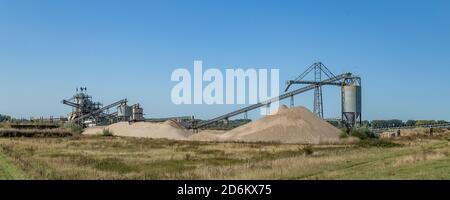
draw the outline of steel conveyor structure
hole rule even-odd
[[[63,100],[62,103],[69,106],[76,108],[81,108],[81,105],[70,101],[68,100]]]
[[[107,106],[101,108],[92,112],[81,116],[74,119],[73,121],[77,121],[78,122],[84,119],[89,117],[98,115],[102,113],[107,110],[120,105],[125,104],[127,103],[127,99],[123,99]]]
[[[348,78],[352,78],[352,73],[345,73],[322,81],[302,88],[288,92],[277,97],[272,98],[253,105],[237,110],[215,118],[210,120],[204,121],[200,123],[196,124],[195,120],[188,128],[190,129],[194,129],[195,130],[211,124],[219,121],[228,119],[234,116],[245,113],[252,110],[265,106],[269,105],[272,103],[280,101],[284,99],[289,98],[294,96],[314,89],[319,85],[335,84],[337,80],[338,81]]]

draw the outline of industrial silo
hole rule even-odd
[[[123,104],[117,107],[117,115],[119,119],[119,120],[124,121],[129,121],[132,114],[132,108],[129,106],[125,104]]]
[[[132,106],[132,111],[131,120],[134,121],[144,121],[145,119],[144,120],[143,108],[141,108],[139,104],[136,104]]]
[[[362,111],[361,80],[358,76],[353,78],[345,79],[342,88],[342,119],[347,125],[352,127],[360,125],[362,120],[362,116],[361,115]]]

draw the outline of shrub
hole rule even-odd
[[[362,140],[357,144],[361,147],[371,147],[388,148],[403,146],[401,145],[400,144],[385,140],[373,138],[369,138],[369,139]]]
[[[443,128],[435,128],[434,127],[433,132],[438,133],[443,133],[447,131]]]
[[[103,129],[102,134],[102,136],[108,137],[113,136],[113,132],[108,129]]]
[[[2,115],[0,113],[0,122],[3,122],[11,120],[11,117],[10,116]]]
[[[11,129],[0,129],[0,137],[68,137],[73,135],[74,134],[70,131],[66,129],[17,129],[13,129],[9,128]]]
[[[366,127],[362,127],[360,128],[355,128],[351,129],[349,135],[355,137],[359,138],[359,139],[363,140],[371,138],[377,138],[375,134],[370,130]]]
[[[450,137],[448,136],[443,139],[448,140],[446,141],[450,142]]]
[[[72,122],[69,122],[64,124],[64,128],[68,130],[74,134],[81,134],[83,130],[81,126],[77,124]]]
[[[349,137],[349,135],[347,133],[343,132],[342,132],[339,137],[342,139],[345,139]]]
[[[312,146],[310,145],[308,145],[304,148],[303,149],[305,153],[305,155],[308,155],[306,156],[311,155],[314,153],[314,150]]]
[[[189,154],[185,154],[185,160],[191,160],[191,154],[187,153]]]

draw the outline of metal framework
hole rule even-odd
[[[264,106],[268,106],[272,103],[280,101],[284,99],[291,98],[296,95],[315,89],[319,86],[330,84],[333,84],[344,79],[353,77],[352,73],[345,73],[337,76],[334,76],[325,80],[315,83],[317,84],[312,84],[305,87],[288,92],[277,97],[272,98],[262,102],[243,108],[209,120],[198,123],[194,120],[192,124],[188,125],[187,129],[188,128],[196,130],[197,129],[208,125],[222,120],[226,120],[234,116],[241,114],[247,113],[247,112]]]
[[[323,111],[323,101],[322,84],[317,84],[321,82],[322,82],[322,77],[325,77],[329,79],[335,77],[335,76],[324,64],[320,62],[315,62],[317,63],[312,64],[308,69],[296,78],[297,79],[287,81],[287,86],[285,90],[286,93],[292,85],[297,84],[314,84],[315,86],[314,97],[314,112],[318,117],[322,119],[324,118]],[[314,74],[314,79],[313,81],[303,80],[305,79],[307,75],[311,74],[313,72]],[[333,82],[328,84],[332,85],[341,85],[341,83],[339,82]],[[291,107],[295,106],[294,105],[294,100],[295,99],[291,98]]]
[[[106,120],[112,119],[117,116],[117,112],[109,114],[109,109],[127,103],[127,99],[123,99],[112,104],[103,107],[101,103],[92,101],[92,97],[86,94],[87,88],[76,88],[76,94],[71,98],[63,100],[62,103],[66,105],[71,106],[73,110],[68,119],[69,121],[73,121],[83,125],[88,120],[92,120],[96,123],[102,123]]]
[[[102,114],[107,110],[112,109],[110,108],[116,107],[120,105],[125,104],[127,103],[127,99],[124,99],[120,100],[107,106],[101,108],[97,110],[93,111],[89,113],[78,117],[73,120],[78,122],[82,120],[90,117],[94,117]],[[115,112],[116,114],[118,113],[116,112]],[[112,114],[107,115],[108,116]]]

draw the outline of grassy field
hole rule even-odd
[[[95,136],[76,136],[64,138],[0,138],[0,179],[153,179],[450,179],[450,150],[448,138],[398,140],[394,142],[402,146],[392,147],[373,147],[373,145],[352,145],[315,146],[254,143],[215,143],[161,140]]]
[[[25,179],[25,176],[23,172],[22,171],[12,164],[11,164],[9,160],[5,158],[1,153],[0,155],[0,180],[12,180]]]

